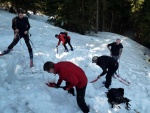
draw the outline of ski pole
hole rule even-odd
[[[38,53],[39,53],[33,43],[29,37],[29,39],[32,45],[36,51]],[[42,57],[40,55],[40,58],[44,64],[44,61]]]

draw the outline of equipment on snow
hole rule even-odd
[[[75,96],[74,89],[75,88],[72,88],[68,90],[67,87],[68,86],[60,86],[55,83],[45,83],[48,87],[59,88],[61,88],[68,91],[68,93],[73,94],[71,95]]]
[[[121,77],[117,74],[115,73],[113,76],[113,78],[117,79],[118,81],[126,85],[127,86],[131,85],[129,84],[131,83]],[[115,75],[116,75],[116,76],[115,77]]]
[[[97,78],[90,82],[91,83],[93,83],[97,81],[100,77],[99,75]]]
[[[48,83],[44,83],[49,87],[58,88],[60,88],[64,89],[65,86],[57,86],[56,83],[50,83],[52,82]]]
[[[108,97],[108,101],[111,105],[113,109],[114,104],[115,105],[119,105],[118,104],[125,103],[126,105],[125,109],[126,108],[128,110],[130,110],[130,107],[128,106],[131,106],[129,103],[131,100],[125,97],[124,96],[124,89],[122,88],[111,88],[110,91],[109,89],[107,93],[106,91],[107,99]],[[119,106],[117,107],[121,108]]]

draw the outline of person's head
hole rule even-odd
[[[59,35],[57,34],[55,36],[57,39]]]
[[[98,57],[99,56],[94,56],[92,59],[92,63],[97,63]]]
[[[21,9],[18,9],[18,16],[21,20],[24,16],[24,12],[23,9],[19,8]]]
[[[50,61],[47,61],[43,66],[43,70],[49,72],[47,73],[51,73],[55,74],[54,65],[54,63]]]
[[[116,39],[116,43],[117,45],[120,44],[121,40],[120,39]]]

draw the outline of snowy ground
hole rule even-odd
[[[82,113],[78,106],[77,107],[76,98],[69,94],[65,91],[61,89],[48,88],[45,84],[46,82],[57,81],[58,75],[56,78],[51,74],[43,72],[43,66],[44,62],[49,61],[57,62],[62,61],[70,61],[81,67],[85,72],[88,78],[88,82],[89,82],[96,78],[100,74],[102,70],[97,66],[91,62],[91,58],[95,55],[101,56],[102,55],[108,55],[110,54],[106,46],[109,43],[113,42],[116,38],[120,38],[124,47],[123,53],[121,57],[120,62],[119,73],[121,77],[132,83],[128,86],[127,86],[113,78],[111,87],[114,88],[122,87],[125,91],[125,97],[131,99],[131,109],[132,110],[128,111],[124,108],[125,104],[121,104],[121,109],[111,108],[107,101],[105,93],[108,89],[101,87],[102,83],[105,79],[105,77],[103,77],[95,83],[88,83],[85,99],[87,104],[90,106],[90,113],[135,113],[134,109],[135,110],[141,113],[149,113],[150,109],[150,64],[147,60],[150,55],[150,51],[146,48],[133,41],[126,37],[119,35],[111,33],[103,32],[98,33],[96,37],[89,36],[85,36],[72,32],[68,32],[72,39],[71,41],[73,46],[75,50],[65,53],[62,45],[59,46],[58,54],[56,54],[56,45],[58,40],[54,36],[54,35],[64,30],[41,21],[29,19],[31,26],[30,33],[32,34],[31,39],[34,45],[33,49],[34,53],[34,67],[29,69],[29,58],[28,51],[25,44],[23,39],[16,45],[11,53],[5,56],[0,57],[0,113]],[[13,39],[13,32],[11,28],[11,24],[12,18],[16,15],[0,10],[0,52],[4,50],[10,44]],[[21,48],[21,43],[23,47],[23,51]]]

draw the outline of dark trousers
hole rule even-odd
[[[66,46],[67,42],[70,47],[72,51],[73,49],[73,48],[70,42],[70,39],[66,39],[64,45],[65,50],[68,50]]]
[[[112,77],[118,68],[118,63],[114,64],[116,65],[110,67],[109,69],[108,67],[108,71],[106,76],[106,80],[105,87],[108,88],[109,88],[110,84],[111,86]]]
[[[85,97],[86,86],[84,86],[84,87],[79,89],[79,88],[76,87],[77,95],[76,99],[77,97],[77,103],[78,105],[84,113],[88,113],[89,111],[89,107],[86,105],[84,97]]]
[[[12,43],[8,46],[9,51],[10,50],[17,44],[19,40],[23,37],[29,52],[30,58],[31,59],[33,59],[33,54],[31,46],[29,40],[29,35],[28,35],[22,34],[24,35],[17,35],[17,37],[13,39]]]

